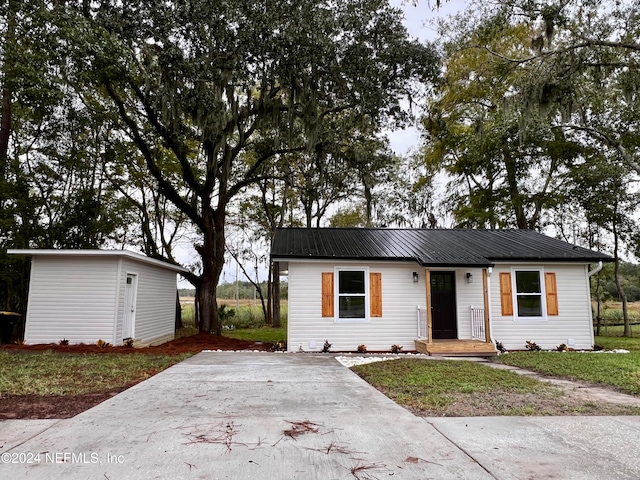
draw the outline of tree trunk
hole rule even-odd
[[[507,178],[508,188],[512,204],[516,219],[517,227],[519,229],[528,229],[529,225],[527,220],[522,201],[522,197],[519,192],[517,180],[516,163],[511,154],[505,148],[503,151],[503,156]]]
[[[210,201],[206,196],[202,198],[203,206],[203,244],[197,248],[202,260],[202,282],[198,298],[200,303],[200,333],[212,333],[217,336],[222,336],[222,325],[218,313],[218,308],[216,295],[217,285],[224,266],[225,241],[224,230],[224,224],[226,217],[224,203],[220,202],[217,209],[213,210],[209,205]]]
[[[175,321],[175,330],[181,329],[183,325],[182,322],[182,310],[180,301],[179,292],[180,291],[176,290],[176,300]]]
[[[282,326],[281,320],[280,303],[280,269],[279,262],[273,262],[273,267],[273,327],[278,328]]]
[[[619,259],[618,255],[619,241],[616,220],[614,219],[612,223],[612,231],[614,238],[614,257],[615,261],[614,266],[614,277],[617,291],[622,303],[622,308],[624,323],[623,337],[631,337],[631,330],[629,320],[627,302],[626,294],[620,281],[619,274]]]
[[[598,272],[596,280],[596,296],[597,300],[596,321],[596,336],[599,336],[601,332],[601,305],[600,282],[601,278],[600,276],[600,272]]]
[[[273,285],[272,278],[273,270],[272,263],[268,262],[267,290],[267,304],[266,319],[266,323],[273,326]]]

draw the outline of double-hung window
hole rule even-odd
[[[363,269],[337,269],[338,284],[337,287],[338,319],[361,319],[363,320],[367,318],[367,271]]]
[[[501,315],[505,317],[512,317],[516,320],[548,320],[550,316],[559,316],[558,292],[555,272],[544,272],[542,268],[530,268],[512,268],[510,272],[500,272],[499,276]]]
[[[540,270],[515,270],[515,292],[517,311],[517,316],[523,318],[542,318],[545,316],[543,299],[543,288]]]

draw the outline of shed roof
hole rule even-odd
[[[331,259],[354,260],[412,260],[424,266],[490,266],[499,261],[555,261],[588,263],[596,261],[613,261],[610,256],[567,243],[532,230],[429,229],[324,228],[283,228],[276,231],[271,253],[273,259]]]
[[[139,253],[125,250],[98,250],[80,249],[76,250],[72,249],[8,249],[7,253],[16,255],[35,256],[57,256],[80,257],[122,257],[174,271],[178,273],[186,272],[187,270],[180,266],[171,264],[164,261],[151,258]]]

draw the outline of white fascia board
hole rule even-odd
[[[7,249],[8,254],[29,256],[33,257],[38,256],[96,257],[113,257],[126,258],[170,270],[180,273],[189,271],[182,267],[175,265],[166,262],[151,258],[139,253],[126,250],[83,250],[61,249]]]

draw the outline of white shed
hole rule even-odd
[[[175,307],[177,282],[176,273],[185,272],[183,268],[128,251],[106,250],[25,250],[11,249],[7,253],[32,257],[24,340],[26,344],[56,343],[65,338],[72,344],[84,343],[91,344],[100,339],[115,345],[123,345],[123,340],[130,339],[141,345],[159,344],[173,339],[175,332]]]

